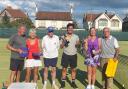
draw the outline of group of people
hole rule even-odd
[[[88,33],[90,33],[88,37],[84,40],[84,46],[86,53],[86,59],[84,63],[87,65],[88,80],[88,84],[86,89],[95,89],[94,87],[96,79],[96,70],[97,66],[100,66],[102,69],[102,88],[100,89],[113,89],[113,77],[107,77],[105,71],[106,73],[106,70],[109,59],[113,59],[116,62],[118,60],[119,50],[119,45],[117,39],[110,34],[110,29],[107,27],[103,28],[103,37],[99,38],[98,37],[96,34],[96,30],[93,26],[89,31],[91,31]]]
[[[71,82],[71,86],[75,89],[79,88],[78,87],[75,81],[76,80],[77,70],[77,60],[78,62],[77,55],[77,48],[80,44],[79,38],[78,35],[74,34],[74,24],[70,22],[67,26],[67,30],[66,34],[60,37],[54,34],[54,30],[52,27],[48,27],[47,30],[47,34],[40,40],[37,35],[35,29],[30,29],[29,32],[29,37],[26,37],[26,28],[23,24],[18,27],[18,33],[10,37],[7,47],[10,51],[11,49],[10,68],[11,72],[10,77],[10,83],[11,83],[15,82],[13,81],[20,82],[20,75],[24,67],[26,70],[25,82],[30,82],[31,71],[33,68],[33,82],[37,83],[38,77],[38,72],[40,65],[41,67],[44,62],[43,78],[44,82],[43,87],[43,89],[46,89],[47,85],[48,72],[48,68],[51,67],[52,87],[54,89],[63,89],[65,88],[65,84],[67,71],[68,66],[70,66],[71,70],[71,77],[72,81]],[[109,58],[112,58],[115,62],[118,58],[119,50],[119,46],[116,38],[111,35],[110,34],[110,29],[106,27],[103,30],[103,37],[99,38],[96,34],[96,30],[94,27],[89,30],[89,34],[87,38],[85,38],[84,43],[84,48],[86,52],[86,56],[84,64],[87,65],[88,80],[88,84],[86,88],[87,89],[95,89],[96,71],[97,66],[101,66],[102,68],[102,73],[103,85],[102,89],[114,89],[112,88],[113,82],[113,78],[110,78],[105,75],[105,72]],[[56,69],[58,58],[59,52],[59,48],[63,48],[63,52],[61,61],[62,71],[61,84],[60,88],[56,85],[55,81],[56,77]],[[21,56],[26,50],[28,55],[25,57]],[[43,62],[41,60],[41,56],[43,56]]]

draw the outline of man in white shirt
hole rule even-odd
[[[53,67],[51,69],[52,83],[52,88],[54,89],[58,89],[58,88],[55,83],[56,73],[56,67],[58,56],[58,51],[60,46],[59,41],[59,37],[55,35],[54,36],[53,30],[54,32],[53,27],[48,27],[47,31],[48,29],[48,34],[43,37],[42,42],[43,55],[44,59],[44,84],[43,89],[46,89],[48,74],[48,68],[51,67]]]

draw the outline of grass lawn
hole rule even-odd
[[[2,85],[2,82],[10,80],[9,79],[9,72],[10,74],[9,67],[10,52],[6,49],[6,45],[8,40],[6,39],[0,39],[0,89]],[[83,62],[84,62],[84,58],[80,55],[78,53],[78,71],[77,78],[76,82],[79,88],[80,89],[84,89],[84,88],[87,84],[87,76],[85,70],[86,72],[86,67]],[[58,60],[58,64],[57,77],[56,82],[57,80],[57,85],[60,86],[61,71],[60,60],[61,60],[62,50],[60,50],[60,55]],[[121,50],[121,54],[128,55],[128,46],[127,48],[128,42],[124,41],[123,41],[118,43],[120,43]],[[97,71],[97,77],[96,86],[99,86],[95,89],[99,89],[99,88],[101,85],[101,75],[99,71]],[[64,89],[72,89],[70,85],[70,75],[70,74],[66,76],[68,76],[66,84],[66,88]],[[39,89],[42,89],[42,80],[41,75],[40,78],[38,82],[38,85]],[[50,80],[47,87],[47,89],[51,89]],[[42,71],[41,67],[40,70],[39,74],[40,76],[42,72]],[[114,87],[114,88],[115,89],[120,89],[115,86]],[[23,74],[22,75],[23,77]]]

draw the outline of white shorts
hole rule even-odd
[[[28,59],[26,60],[25,61],[25,66],[24,64],[25,69],[27,67],[38,67],[42,66],[42,61],[41,60],[33,59]]]

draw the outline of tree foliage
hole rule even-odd
[[[17,27],[21,24],[25,24],[27,28],[31,28],[33,25],[32,21],[28,18],[21,18],[23,19],[18,19],[11,22],[11,24],[13,27]]]
[[[2,22],[0,26],[6,27],[10,27],[10,19],[7,15],[6,13],[5,13],[2,19]]]
[[[2,19],[2,23],[0,23],[0,28],[11,28],[9,27],[15,28],[19,26],[21,24],[25,24],[27,28],[32,28],[33,27],[33,23],[32,23],[31,19],[27,18],[29,17],[24,18],[20,18],[13,21],[10,21],[10,17],[8,17],[6,13],[5,14]]]

